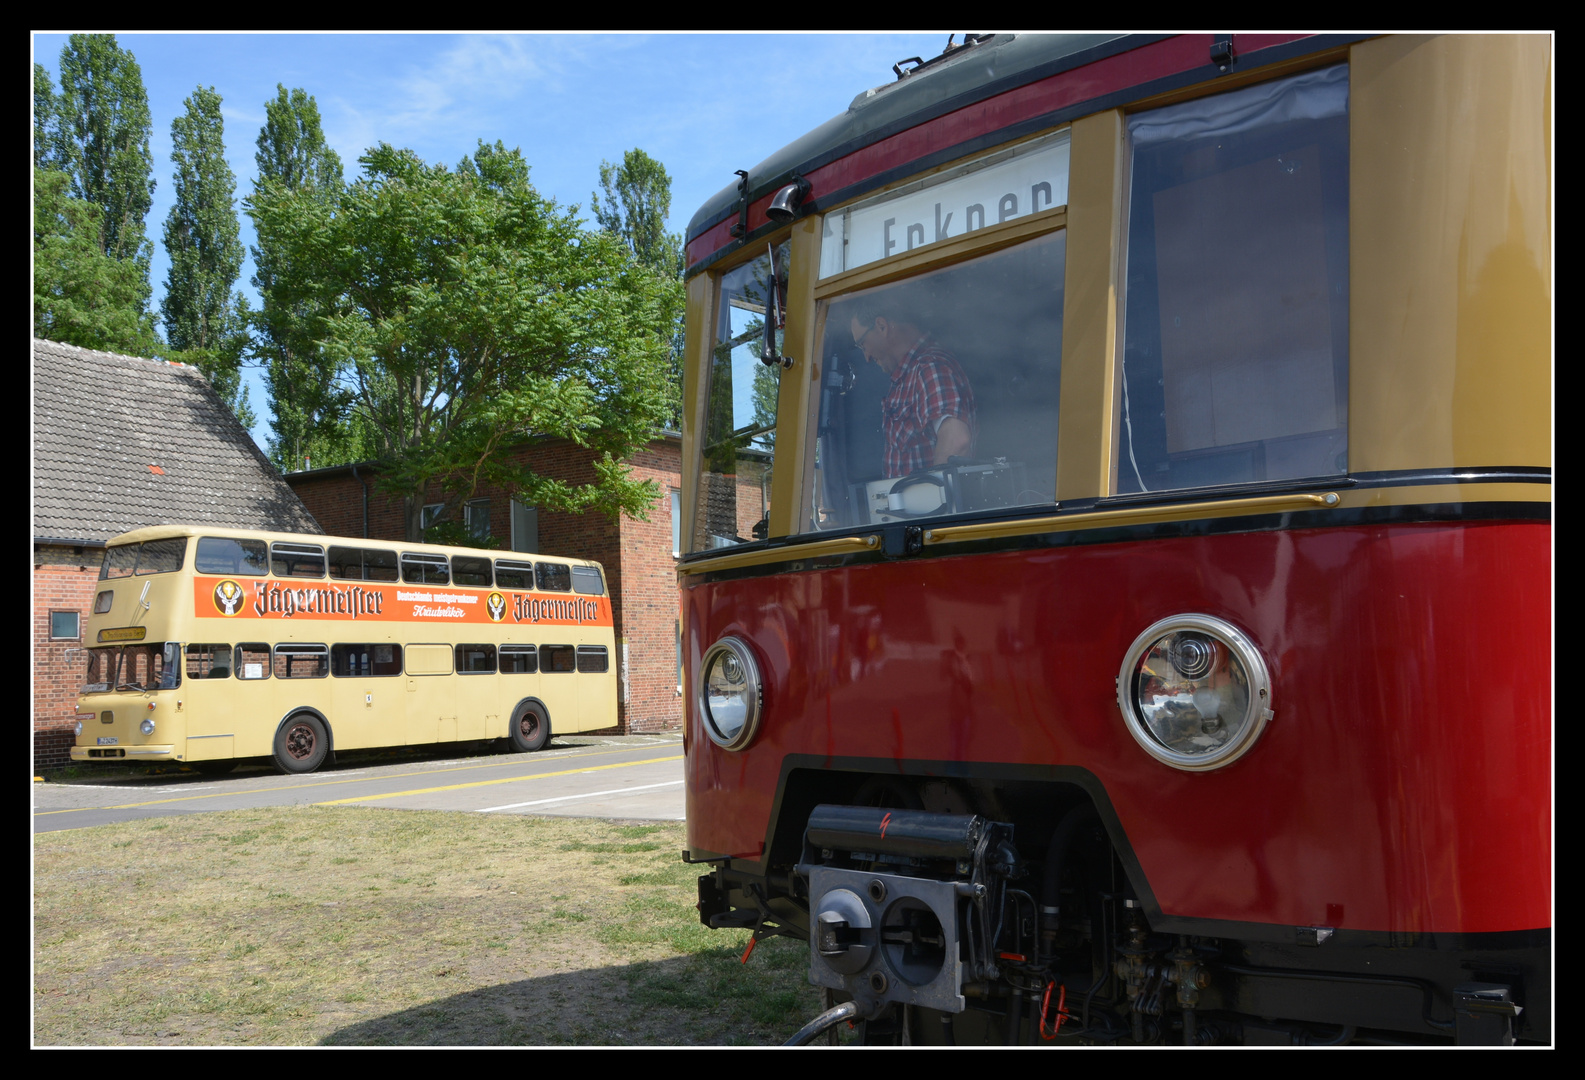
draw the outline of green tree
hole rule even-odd
[[[154,356],[159,347],[151,316],[141,310],[138,302],[147,281],[136,264],[105,255],[101,235],[102,215],[98,206],[69,196],[70,179],[63,171],[34,169],[34,333],[39,337],[89,348],[142,356]]]
[[[662,380],[668,346],[666,330],[677,316],[678,292],[640,265],[613,235],[582,229],[575,215],[536,193],[520,151],[482,144],[453,171],[382,143],[360,159],[364,174],[332,202],[271,180],[250,203],[262,246],[272,247],[292,270],[281,295],[315,313],[314,336],[336,365],[336,379],[376,441],[385,489],[406,499],[408,539],[420,539],[423,497],[429,482],[440,482],[450,513],[485,484],[498,485],[541,508],[645,515],[660,493],[652,482],[635,480],[623,460],[651,438],[666,409]],[[511,463],[498,451],[531,433],[566,438],[595,451],[595,481],[582,485],[545,477]]]
[[[34,165],[38,168],[53,168],[54,132],[57,124],[55,95],[52,81],[48,71],[40,64],[34,63]]]
[[[602,204],[599,194],[591,193],[591,209],[601,229],[620,238],[637,260],[663,280],[674,283],[680,298],[686,257],[681,236],[666,232],[665,223],[671,206],[671,180],[663,165],[638,148],[628,151],[619,165],[603,160],[600,170],[600,182],[606,198]],[[669,401],[666,423],[674,429],[680,429],[684,324],[680,313],[670,329],[670,352],[665,380]]]
[[[113,36],[73,34],[62,51],[59,65],[60,87],[50,118],[48,164],[70,177],[69,195],[98,207],[102,216],[97,234],[105,255],[134,264],[142,274],[136,309],[140,315],[147,310],[151,290],[148,279],[152,246],[145,235],[145,223],[155,185],[149,147],[151,120],[140,68],[132,54],[120,48]],[[35,70],[35,104],[38,99],[39,71]]]
[[[172,358],[196,365],[247,428],[255,420],[241,378],[242,353],[246,345],[247,303],[241,294],[232,292],[244,259],[235,202],[235,177],[225,158],[221,96],[212,88],[199,87],[184,102],[185,112],[172,123],[175,200],[164,226],[164,241],[170,264],[161,314]]]
[[[262,238],[252,251],[256,271],[251,279],[261,298],[261,309],[253,318],[252,354],[263,365],[271,415],[270,457],[284,472],[303,468],[305,459],[323,467],[373,456],[374,449],[359,421],[349,418],[349,399],[336,380],[337,366],[323,357],[315,336],[314,314],[283,251]],[[289,91],[279,83],[276,97],[264,103],[266,118],[256,142],[255,199],[269,186],[278,195],[289,193],[333,205],[345,187],[341,159],[325,142],[316,100],[299,87]]]

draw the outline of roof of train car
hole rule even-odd
[[[750,200],[760,197],[764,189],[794,171],[806,172],[873,142],[924,121],[948,109],[959,108],[1023,84],[1155,39],[1124,40],[1132,35],[1054,34],[995,34],[971,46],[961,46],[931,60],[898,80],[864,91],[855,97],[846,111],[785,146],[749,170]],[[709,199],[690,221],[686,235],[689,240],[738,211],[739,192],[734,182]]]

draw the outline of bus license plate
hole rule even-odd
[[[104,746],[117,745],[118,741],[118,737],[99,737],[97,740],[97,745]]]

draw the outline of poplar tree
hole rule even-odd
[[[212,88],[199,87],[184,102],[185,112],[172,122],[175,201],[164,226],[164,243],[171,262],[161,309],[166,338],[175,358],[198,366],[247,428],[255,421],[240,377],[248,306],[241,294],[232,292],[244,259],[235,202],[235,177],[225,157],[221,96]]]
[[[54,133],[56,125],[56,103],[52,80],[43,65],[34,63],[34,164],[36,168],[53,168]]]
[[[591,209],[601,229],[621,239],[639,263],[677,292],[679,309],[685,263],[684,245],[679,235],[666,232],[665,225],[671,206],[671,180],[663,164],[636,147],[626,152],[620,165],[603,160],[600,169],[600,182],[606,198],[602,204],[599,194],[591,193]],[[669,329],[670,351],[666,374],[666,387],[669,404],[666,421],[673,429],[680,429],[684,325],[680,314]]]
[[[69,176],[68,195],[98,208],[101,218],[97,232],[103,254],[136,265],[140,276],[136,314],[147,313],[151,289],[148,278],[152,246],[146,237],[145,222],[155,185],[150,148],[151,120],[140,68],[132,54],[120,48],[113,35],[71,35],[60,56],[60,91],[53,97],[46,164]],[[39,80],[35,71],[35,105],[38,100]]]
[[[55,169],[34,169],[33,332],[38,337],[87,348],[138,356],[154,356],[160,349],[151,316],[138,306],[146,281],[135,264],[111,258],[104,253],[100,231],[103,219],[98,206],[70,196],[68,175]]]
[[[320,467],[372,456],[361,426],[347,417],[348,396],[335,385],[335,363],[325,360],[314,338],[313,311],[297,288],[288,254],[261,233],[259,245],[252,248],[255,272],[251,280],[261,297],[261,310],[253,317],[253,354],[264,366],[271,418],[270,458],[284,471],[302,469],[307,460]],[[276,97],[264,103],[266,118],[257,140],[254,193],[247,206],[254,215],[254,202],[269,188],[277,198],[290,194],[328,205],[337,200],[345,186],[340,158],[325,142],[316,100],[299,87],[289,91],[279,83]]]

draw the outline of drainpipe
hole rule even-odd
[[[362,537],[366,539],[369,535],[368,528],[368,490],[366,485],[359,476],[357,465],[352,464],[352,474],[355,480],[359,482],[362,490]]]

